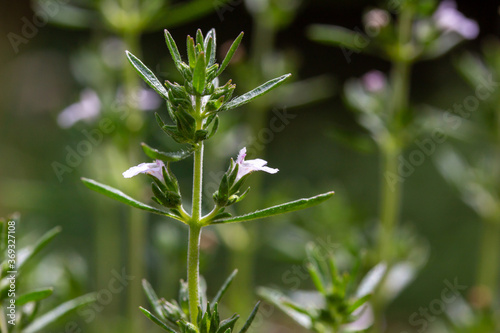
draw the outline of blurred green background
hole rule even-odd
[[[225,4],[210,0],[212,9],[202,16],[177,24],[165,22],[183,53],[186,35],[215,28],[221,51],[243,30],[245,35],[240,52],[223,77],[233,79],[239,93],[281,73],[293,71],[293,85],[304,80],[316,80],[308,90],[295,85],[295,91],[272,92],[265,102],[222,116],[222,127],[216,139],[208,141],[205,168],[206,186],[218,182],[229,158],[235,156],[244,143],[251,143],[251,123],[260,135],[250,158],[263,158],[281,171],[275,176],[261,175],[255,190],[248,196],[267,205],[334,189],[336,196],[325,204],[293,215],[260,221],[247,233],[236,230],[222,231],[212,228],[205,230],[202,270],[210,289],[215,290],[232,269],[248,265],[247,278],[255,286],[291,287],[283,282],[282,273],[302,263],[306,241],[331,238],[344,246],[358,249],[360,243],[369,246],[378,212],[379,195],[378,156],[374,149],[354,149],[347,141],[338,139],[340,131],[351,135],[366,134],[342,101],[342,86],[347,79],[360,76],[372,69],[388,71],[388,63],[362,54],[352,54],[349,63],[341,50],[314,43],[308,39],[305,32],[308,26],[315,23],[335,24],[351,29],[362,25],[361,17],[366,8],[380,4],[375,1],[275,1],[277,9],[269,16],[259,16],[251,9],[260,2],[232,0]],[[116,33],[93,21],[86,28],[49,24],[38,27],[31,37],[14,47],[8,37],[9,32],[21,35],[27,21],[34,22],[32,5],[29,1],[3,2],[0,14],[0,168],[0,216],[17,211],[23,215],[17,235],[23,235],[26,243],[55,225],[63,226],[63,233],[40,260],[44,260],[25,284],[56,286],[57,297],[64,298],[107,288],[114,272],[129,271],[131,255],[142,263],[144,276],[135,276],[130,285],[139,286],[142,277],[151,281],[161,295],[170,298],[176,296],[179,278],[185,278],[185,249],[187,229],[153,215],[144,216],[144,250],[134,249],[127,232],[128,209],[85,188],[78,178],[85,176],[106,180],[130,194],[141,195],[141,180],[122,181],[120,173],[146,159],[140,151],[123,155],[129,145],[144,141],[166,149],[176,148],[155,124],[153,111],[145,111],[139,120],[130,117],[122,125],[116,113],[106,111],[117,128],[92,145],[91,151],[59,178],[54,170],[54,162],[66,164],[67,153],[87,138],[83,131],[97,128],[95,123],[78,122],[70,128],[60,128],[57,119],[62,110],[78,101],[87,84],[111,104],[116,91],[124,84],[119,70],[125,63],[124,49],[128,48]],[[408,329],[408,317],[440,295],[445,278],[471,287],[474,283],[481,219],[465,204],[437,170],[432,155],[405,180],[401,222],[426,243],[430,249],[428,262],[412,284],[392,303],[387,314],[393,332]],[[495,1],[458,1],[458,9],[479,23],[481,31],[477,40],[465,42],[444,58],[416,64],[411,83],[411,101],[418,105],[431,105],[447,110],[473,92],[452,64],[464,50],[480,52],[482,41],[493,36],[500,37],[499,10]],[[126,332],[130,320],[153,331],[137,309],[134,320],[127,304],[131,297],[139,302],[135,307],[146,304],[145,299],[132,297],[128,286],[100,309],[92,320],[80,314],[75,316],[83,332]],[[164,43],[161,21],[140,37],[141,58],[161,79],[178,80]],[[244,244],[246,237],[259,234],[250,263],[230,258],[236,244],[230,244],[233,235],[243,235],[232,242]],[[267,332],[301,332],[275,310],[266,320]],[[258,128],[269,128],[270,120],[284,110],[291,116],[282,130],[264,134]],[[182,162],[173,168],[188,194],[191,180],[191,164]],[[248,309],[250,304],[238,305],[239,291],[237,287],[226,311]],[[471,147],[450,140],[446,142],[465,152]],[[299,288],[310,288],[311,282],[306,278]],[[166,108],[161,104],[156,111],[165,112]]]

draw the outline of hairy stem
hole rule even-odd
[[[199,283],[199,261],[200,241],[201,233],[202,197],[203,169],[203,161],[204,145],[202,140],[195,149],[194,158],[193,182],[192,205],[192,214],[189,224],[188,269],[188,288],[189,298],[190,320],[195,326],[198,314],[198,307],[200,306]],[[202,129],[202,124],[201,115],[203,111],[202,108],[201,96],[196,96],[196,101],[195,110],[198,117],[197,124],[197,129]]]
[[[197,225],[191,224],[189,230],[188,259],[188,293],[189,299],[190,321],[192,324],[196,325],[196,321],[198,314],[198,306],[200,305],[199,282],[199,252],[201,231],[201,227]]]

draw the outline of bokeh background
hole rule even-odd
[[[362,26],[361,15],[379,1],[275,0],[266,13],[258,12],[262,1],[233,0],[225,4],[210,0],[207,11],[191,17],[172,11],[173,18],[158,19],[138,35],[121,31],[99,16],[58,11],[49,22],[27,32],[31,35],[14,47],[7,34],[22,35],[27,20],[33,22],[35,4],[28,1],[2,2],[0,21],[0,216],[18,212],[23,216],[17,233],[27,245],[52,226],[62,225],[64,231],[39,258],[39,262],[21,282],[27,286],[55,285],[54,304],[89,291],[105,290],[116,272],[134,275],[130,283],[95,310],[95,316],[80,313],[74,316],[83,332],[127,332],[138,327],[154,332],[156,328],[145,322],[136,307],[147,304],[140,289],[140,278],[147,278],[165,298],[176,297],[179,278],[185,278],[185,250],[187,230],[174,222],[150,215],[132,217],[129,209],[85,188],[79,177],[90,177],[123,189],[126,193],[147,199],[149,187],[144,179],[122,180],[120,173],[146,159],[137,144],[143,141],[167,150],[177,148],[155,124],[153,110],[165,114],[165,107],[148,94],[138,107],[148,109],[123,116],[129,106],[120,101],[134,82],[127,73],[124,49],[134,49],[160,79],[179,80],[164,42],[163,27],[169,28],[183,54],[185,35],[216,28],[220,56],[241,30],[246,33],[239,51],[223,78],[233,78],[239,94],[281,73],[293,72],[290,82],[255,104],[223,115],[220,132],[207,145],[205,174],[207,189],[217,184],[229,161],[245,143],[251,148],[251,158],[261,157],[281,171],[276,175],[261,175],[254,179],[249,197],[238,209],[243,213],[260,204],[267,205],[331,190],[337,194],[324,205],[282,217],[254,222],[253,226],[237,226],[226,230],[211,228],[204,231],[202,272],[210,289],[214,291],[235,267],[241,271],[224,310],[248,312],[256,296],[251,286],[291,287],[283,279],[283,273],[303,263],[305,242],[327,239],[358,254],[371,248],[380,199],[379,158],[373,146],[358,138],[368,136],[343,101],[343,83],[374,69],[387,73],[390,64],[374,57],[353,53],[348,60],[340,49],[312,42],[305,33],[311,24],[323,23],[339,25],[351,29]],[[387,310],[389,332],[414,331],[408,317],[439,296],[444,286],[443,281],[456,279],[468,287],[465,298],[475,282],[481,231],[480,217],[465,203],[437,169],[433,153],[405,179],[400,220],[415,241],[426,264]],[[480,54],[485,41],[500,36],[500,21],[497,1],[457,1],[460,12],[478,22],[481,30],[478,39],[465,42],[443,57],[415,65],[411,82],[411,102],[416,105],[431,105],[446,110],[474,92],[456,69],[457,58],[465,51]],[[268,310],[262,332],[303,332],[278,311]],[[105,117],[113,123],[112,131],[95,136],[89,152],[71,162],[68,158]],[[59,115],[71,105],[91,113],[97,109],[101,112],[92,119],[66,125]],[[191,161],[184,161],[173,167],[186,194],[190,192]],[[268,131],[271,119],[286,113],[289,118],[280,130]],[[466,154],[477,149],[452,138],[445,143]],[[88,99],[86,109],[79,103],[86,93],[99,95],[100,107]],[[79,8],[90,8],[95,1],[74,1]],[[300,289],[312,288],[309,279],[302,279]],[[57,163],[67,165],[67,169],[55,171]],[[172,7],[185,2],[172,1]],[[55,327],[48,332],[64,331]]]

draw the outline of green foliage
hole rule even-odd
[[[136,208],[157,214],[166,216],[182,221],[178,216],[162,210],[153,207],[138,201],[132,198],[120,191],[112,187],[105,185],[93,180],[85,178],[81,178],[82,182],[89,188],[97,192],[105,195],[111,198]]]
[[[280,292],[269,288],[259,288],[259,293],[263,298],[277,307],[302,326],[314,332],[325,333],[343,332],[345,326],[358,320],[365,311],[370,311],[367,303],[373,291],[377,288],[385,273],[386,267],[383,263],[374,268],[366,275],[361,283],[356,282],[357,269],[353,270],[353,275],[339,272],[333,255],[329,253],[325,255],[313,244],[308,244],[307,250],[308,256],[307,269],[317,291],[312,293],[316,299],[320,299],[315,306],[304,305],[302,301],[289,298]],[[372,323],[365,323],[363,330],[369,327]]]
[[[215,116],[220,111],[233,109],[250,101],[272,90],[282,83],[290,75],[285,75],[267,82],[261,86],[249,92],[231,100],[235,85],[229,81],[223,86],[218,85],[218,77],[227,66],[241,41],[243,34],[238,36],[227,53],[221,65],[215,63],[216,45],[216,37],[215,30],[211,29],[205,37],[199,29],[196,34],[196,38],[187,37],[187,47],[188,63],[184,62],[173,38],[169,32],[165,29],[165,39],[173,61],[177,69],[181,73],[185,80],[183,85],[166,81],[164,88],[154,74],[138,59],[127,51],[127,56],[130,62],[147,84],[151,86],[154,90],[167,100],[167,106],[173,125],[165,125],[158,116],[161,128],[176,141],[180,143],[186,143],[194,146],[207,139],[216,132],[217,125],[212,122],[219,119]],[[211,124],[212,126],[212,134],[208,135]]]
[[[0,254],[1,258],[0,303],[6,311],[2,311],[0,323],[0,332],[11,333],[31,333],[40,332],[56,322],[61,318],[73,312],[79,308],[95,301],[95,294],[88,294],[66,302],[42,314],[39,313],[42,301],[50,297],[53,293],[53,288],[44,288],[20,293],[19,282],[28,264],[34,260],[40,251],[47,247],[61,231],[61,227],[55,227],[43,235],[34,245],[21,248],[15,231],[19,223],[19,215],[15,215],[7,219],[0,218]],[[13,312],[8,309],[15,305],[15,316],[10,316]]]
[[[166,301],[165,299],[158,297],[149,282],[143,279],[143,287],[150,304],[154,309],[153,313],[144,308],[140,308],[146,317],[165,331],[173,333],[184,333],[188,332],[197,333],[228,333],[235,332],[234,327],[240,316],[235,314],[229,318],[221,321],[218,309],[218,305],[222,297],[225,293],[238,272],[235,270],[226,280],[216,294],[211,303],[207,302],[205,308],[198,308],[198,315],[196,325],[194,325],[188,321],[189,315],[189,308],[183,305],[187,296],[185,282],[181,281],[181,286],[179,294],[179,300]],[[245,333],[249,328],[257,313],[260,303],[258,301],[239,333]],[[207,295],[202,295],[202,299],[207,299]]]

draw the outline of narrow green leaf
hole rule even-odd
[[[238,271],[236,268],[225,281],[216,294],[212,300],[212,302],[210,303],[214,304],[219,303],[222,297],[227,290],[228,288],[231,284],[238,272]]]
[[[242,328],[239,333],[246,333],[247,331],[250,327],[257,313],[261,302],[259,301],[258,301],[247,320]]]
[[[371,298],[372,294],[368,294],[358,299],[352,304],[351,304],[347,310],[347,313],[351,314],[356,310],[363,305]]]
[[[167,216],[180,221],[184,223],[180,218],[170,213],[153,207],[138,201],[125,194],[121,191],[107,185],[105,185],[93,180],[85,178],[81,178],[82,182],[89,188],[97,192],[105,195],[111,198],[136,208],[161,215]]]
[[[152,306],[154,307],[156,314],[164,319],[163,316],[162,307],[161,307],[159,299],[156,293],[151,285],[146,279],[142,279],[142,286],[147,298]]]
[[[208,135],[208,139],[212,137],[217,131],[219,127],[219,120],[218,115],[215,119],[214,123],[211,129],[209,134]]]
[[[193,72],[193,87],[198,95],[202,94],[205,87],[206,73],[206,67],[205,56],[204,52],[201,52],[198,56],[197,60],[196,65]]]
[[[195,48],[194,40],[191,36],[187,36],[187,47],[188,61],[191,69],[194,69],[196,63],[196,59]]]
[[[206,52],[207,59],[206,59],[208,66],[212,66],[215,62],[216,52],[216,33],[214,28],[212,28],[207,34],[205,37],[204,44]]]
[[[223,61],[216,75],[216,77],[218,76],[223,72],[230,62],[240,43],[243,37],[244,34],[245,33],[241,32],[232,44]]]
[[[143,79],[146,83],[165,99],[168,99],[168,93],[164,86],[160,82],[151,70],[144,65],[138,58],[128,51],[126,51],[126,55],[129,61]]]
[[[154,323],[163,329],[168,332],[175,333],[177,333],[169,327],[159,319],[146,309],[142,307],[139,307],[140,310],[144,313],[146,317],[152,321]]]
[[[59,227],[55,227],[44,234],[37,242],[34,246],[27,249],[26,254],[18,259],[17,268],[18,272],[22,270],[27,262],[28,262],[55,238],[62,230],[62,228],[58,226]]]
[[[42,300],[52,295],[53,291],[53,288],[48,288],[44,289],[40,289],[24,294],[20,296],[16,299],[16,305],[18,306],[22,306],[30,302],[34,302]]]
[[[365,51],[366,52],[372,51],[373,46],[371,46],[370,39],[360,32],[353,31],[339,26],[316,24],[309,27],[308,31],[308,35],[311,40],[325,44],[344,47],[357,52]]]
[[[273,79],[250,91],[244,94],[233,99],[227,103],[223,105],[222,110],[226,110],[233,109],[247,103],[256,98],[263,95],[268,92],[282,84],[284,80],[291,76],[291,74],[287,74],[280,77]]]
[[[221,219],[212,221],[211,224],[229,223],[241,222],[253,220],[300,210],[314,206],[319,204],[330,198],[334,193],[333,191],[325,193],[313,197],[301,199],[283,204],[256,211],[251,213],[240,216],[230,218],[226,219]]]
[[[176,152],[162,152],[149,146],[145,143],[141,143],[143,150],[147,156],[153,159],[157,159],[161,160],[165,162],[176,162],[186,158],[193,154],[193,151],[187,150],[183,150]]]
[[[203,34],[201,29],[197,29],[196,36],[196,43],[202,47],[204,46],[204,39]]]
[[[30,325],[23,329],[23,333],[34,333],[41,332],[48,325],[56,321],[65,315],[83,306],[93,302],[96,300],[95,294],[87,294],[64,303],[58,306],[52,310],[35,319]]]
[[[235,314],[233,316],[229,318],[222,321],[218,330],[217,329],[217,333],[223,333],[227,332],[228,329],[230,333],[232,331],[236,322],[239,318],[239,315]]]
[[[179,71],[182,73],[182,68],[180,64],[182,61],[179,51],[175,42],[175,41],[170,33],[166,28],[165,30],[164,30],[166,43],[171,55],[174,62]]]
[[[326,294],[326,290],[323,284],[322,278],[321,278],[319,270],[316,266],[308,262],[307,267],[308,271],[315,286],[318,291],[323,294]]]

